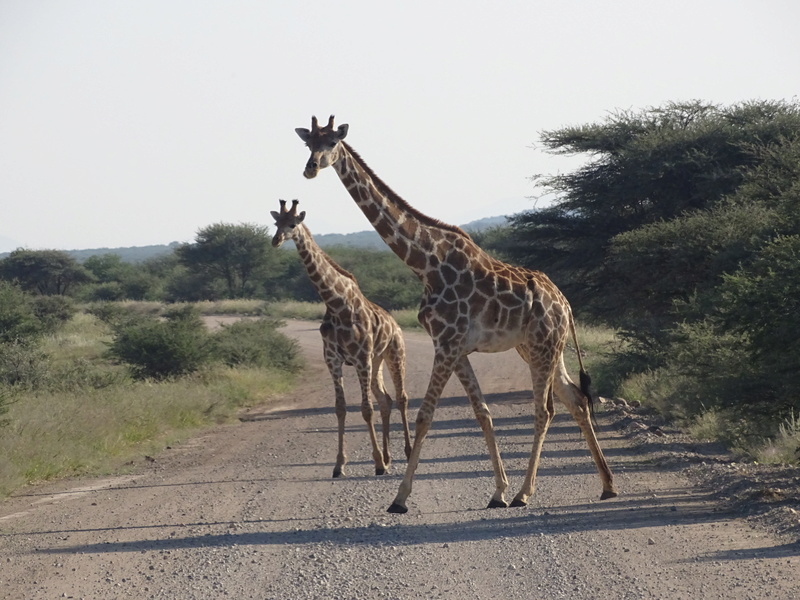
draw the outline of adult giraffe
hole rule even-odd
[[[617,496],[612,477],[590,421],[589,379],[582,365],[571,309],[565,297],[544,273],[509,265],[489,256],[462,230],[422,214],[390,189],[344,140],[348,132],[347,123],[334,128],[334,116],[321,128],[312,116],[312,128],[295,130],[311,151],[303,176],[313,179],[321,169],[332,165],[349,193],[384,241],[425,284],[418,319],[434,341],[434,361],[430,381],[416,420],[415,438],[404,478],[389,512],[405,513],[423,443],[432,422],[436,404],[447,381],[455,371],[466,392],[484,435],[494,472],[496,488],[487,507],[508,507],[505,497],[508,482],[496,442],[492,419],[467,355],[473,352],[501,352],[514,347],[531,369],[535,420],[533,445],[523,485],[510,505],[524,506],[533,492],[543,441],[554,412],[553,393],[567,407],[583,433],[599,473],[603,489],[601,500]],[[563,361],[563,351],[570,333],[574,340],[580,366],[580,389],[571,381]]]
[[[392,400],[385,390],[382,374],[382,366],[385,361],[393,381],[404,430],[406,458],[410,455],[411,447],[407,413],[408,397],[404,387],[405,363],[405,347],[401,329],[388,312],[365,297],[359,288],[354,276],[342,268],[317,245],[308,229],[303,223],[306,212],[297,213],[298,200],[293,200],[291,209],[286,211],[286,201],[280,200],[280,212],[270,211],[277,228],[271,244],[278,248],[288,239],[293,240],[311,282],[327,307],[320,329],[323,340],[323,354],[335,386],[335,410],[338,422],[338,452],[333,474],[334,478],[344,475],[344,467],[347,461],[344,438],[346,407],[342,376],[343,365],[353,365],[357,371],[362,397],[361,411],[369,432],[377,476],[385,474],[391,462],[389,446],[389,434]],[[370,391],[377,400],[382,418],[383,450],[379,447],[373,421],[373,407]]]

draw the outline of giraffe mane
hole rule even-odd
[[[471,241],[470,236],[458,226],[452,225],[426,215],[417,210],[396,193],[384,182],[375,173],[366,163],[362,157],[346,142],[341,141],[341,143],[371,178],[380,192],[386,196],[391,198],[404,210],[412,215],[419,221],[425,224],[441,229],[447,230],[458,234]]]
[[[356,277],[351,273],[342,267],[327,254],[323,251],[321,251],[324,257],[330,265],[332,267],[339,273],[357,283]]]

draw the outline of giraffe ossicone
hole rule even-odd
[[[390,420],[392,400],[385,388],[382,371],[385,362],[393,381],[397,403],[403,426],[406,458],[410,455],[411,445],[407,413],[408,396],[405,390],[405,347],[401,329],[388,312],[365,297],[359,288],[354,276],[340,266],[318,246],[304,223],[306,212],[297,212],[298,200],[293,200],[291,208],[286,210],[286,201],[280,200],[280,211],[271,211],[277,229],[271,244],[279,248],[288,238],[293,241],[310,280],[326,307],[320,330],[323,341],[323,356],[333,380],[335,395],[335,409],[338,425],[338,450],[333,477],[343,476],[347,458],[344,438],[345,430],[346,404],[343,382],[343,366],[352,365],[356,369],[361,391],[361,413],[367,425],[377,475],[385,474],[391,462],[389,443]],[[378,443],[373,421],[373,397],[377,400],[382,420],[382,448]]]
[[[511,505],[524,506],[534,490],[544,437],[555,413],[553,403],[554,395],[567,407],[585,437],[603,486],[601,500],[617,496],[612,476],[594,432],[590,418],[591,396],[581,358],[571,309],[565,297],[544,273],[506,264],[485,253],[462,229],[422,214],[390,189],[345,141],[349,128],[346,124],[335,128],[333,115],[323,128],[313,116],[311,129],[299,128],[295,130],[311,151],[303,176],[313,179],[321,169],[332,165],[348,192],[383,240],[425,284],[418,318],[434,343],[434,362],[428,387],[416,419],[415,437],[405,474],[389,512],[407,513],[407,502],[426,436],[443,388],[454,372],[464,387],[484,435],[495,476],[495,490],[488,507],[505,507],[508,482],[495,437],[491,416],[468,358],[471,352],[498,352],[514,348],[530,367],[535,420],[533,445],[523,485]],[[570,334],[576,347],[581,373],[581,387],[575,386],[564,365],[563,352]]]

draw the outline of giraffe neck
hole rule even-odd
[[[292,238],[311,282],[322,300],[329,308],[335,305],[337,309],[343,306],[341,300],[352,295],[353,291],[357,289],[354,276],[337,265],[317,244],[305,224],[298,224],[293,233]]]
[[[342,149],[340,158],[333,165],[343,184],[377,232],[394,253],[404,261],[422,280],[429,264],[428,257],[436,253],[438,245],[448,238],[459,237],[472,242],[468,235],[459,228],[439,221],[420,213],[394,192],[370,169],[359,155],[346,142],[341,142]]]

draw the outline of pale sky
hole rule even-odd
[[[407,1],[85,0],[0,0],[0,252],[25,248],[82,249],[190,242],[201,228],[217,222],[274,225],[269,214],[279,199],[299,199],[312,233],[346,233],[370,228],[331,168],[309,181],[301,176],[308,152],[293,129],[310,126],[311,114],[349,124],[348,141],[391,188],[424,213],[452,224],[532,209],[537,191],[528,177],[572,170],[579,161],[547,154],[537,146],[540,131],[601,121],[619,108],[636,110],[694,98],[726,105],[746,100],[795,99],[800,92],[800,3],[795,0],[545,1]]]

